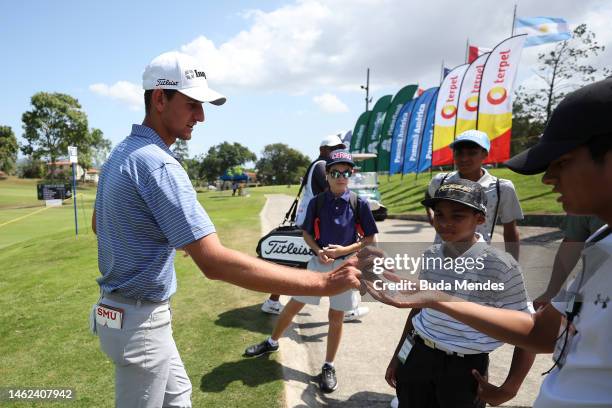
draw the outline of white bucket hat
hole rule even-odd
[[[206,75],[201,63],[191,56],[177,52],[168,52],[160,55],[152,60],[145,68],[143,75],[143,90],[164,89],[174,89],[191,98],[200,102],[208,102],[215,105],[223,105],[226,101],[226,97],[208,87]]]

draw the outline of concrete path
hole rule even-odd
[[[336,360],[339,387],[333,394],[324,394],[319,391],[317,378],[324,360],[326,344],[328,302],[324,299],[319,307],[307,306],[301,312],[280,342],[280,350],[285,382],[285,402],[287,407],[341,406],[346,407],[387,407],[395,392],[384,380],[385,370],[403,329],[409,310],[400,310],[378,303],[368,302],[364,304],[372,311],[360,322],[345,323],[342,341]],[[415,221],[387,220],[379,224],[379,242],[433,242],[434,230],[429,224]],[[530,407],[536,397],[543,377],[539,375],[548,369],[551,361],[549,355],[539,355],[519,394],[503,407]],[[279,224],[294,198],[284,195],[269,195],[261,216],[263,235]],[[490,375],[491,381],[498,386],[505,378],[511,361],[513,346],[504,346],[491,354]],[[556,236],[552,228],[521,227],[521,237],[536,236]],[[502,236],[496,233],[494,241],[503,242]],[[285,304],[289,298],[283,297],[281,301]]]

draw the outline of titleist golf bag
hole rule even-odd
[[[280,226],[271,231],[259,240],[256,250],[258,257],[271,262],[287,266],[299,268],[306,268],[307,263],[314,254],[303,238],[301,229],[295,223],[298,201],[305,183],[302,183],[297,195]]]

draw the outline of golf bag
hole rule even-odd
[[[301,228],[295,224],[296,213],[298,205],[298,201],[305,183],[302,183],[297,195],[280,226],[274,229],[260,239],[257,245],[256,251],[259,258],[275,263],[287,266],[305,269],[308,262],[314,254],[303,238]]]

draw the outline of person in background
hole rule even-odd
[[[467,130],[459,135],[450,146],[453,151],[454,162],[458,171],[437,174],[431,181],[425,197],[433,197],[437,189],[445,183],[459,179],[465,179],[477,182],[483,186],[487,199],[487,217],[485,223],[478,227],[478,231],[487,242],[491,242],[496,222],[499,219],[503,225],[503,234],[506,251],[519,260],[519,234],[516,221],[523,219],[523,213],[512,181],[492,176],[482,165],[487,157],[490,149],[490,142],[487,134],[477,130]],[[428,208],[426,212],[431,225],[434,216],[432,210]],[[440,238],[437,234],[434,242],[440,242]]]
[[[296,215],[296,225],[301,226],[304,220],[309,202],[315,196],[329,189],[326,174],[325,166],[331,152],[335,150],[347,148],[338,135],[330,135],[323,139],[320,144],[319,151],[320,153],[318,158],[310,164],[301,180],[303,187],[303,192],[298,207]],[[262,312],[272,314],[280,314],[283,307],[278,294],[271,294],[267,300],[263,303],[261,308]],[[344,318],[345,322],[352,321],[356,321],[368,314],[370,309],[366,306],[361,306],[357,305],[355,308],[346,312]]]
[[[329,189],[321,193],[310,200],[302,226],[304,239],[315,254],[309,261],[307,268],[323,272],[332,270],[346,258],[374,241],[375,235],[378,231],[369,204],[348,189],[348,180],[352,173],[354,165],[351,154],[345,150],[332,151],[327,160],[326,167]],[[333,392],[338,386],[334,363],[335,357],[341,341],[344,313],[357,307],[361,295],[356,291],[347,291],[338,295],[330,297],[329,326],[325,362],[322,367],[320,379],[320,387],[323,392]],[[248,357],[253,357],[279,350],[279,339],[305,304],[318,305],[321,297],[303,296],[294,296],[287,304],[280,315],[271,336],[261,342],[246,349],[244,355]]]

